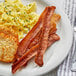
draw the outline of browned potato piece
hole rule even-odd
[[[14,30],[10,28],[8,28],[4,26],[0,25],[0,32],[2,32],[8,35],[10,35],[15,36],[18,40],[18,34],[14,32]]]
[[[5,34],[6,33],[0,33],[0,61],[7,62],[12,62],[15,56],[17,49],[18,45],[18,41],[17,40],[14,36]]]

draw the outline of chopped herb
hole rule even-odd
[[[31,4],[28,5],[31,6]]]
[[[9,15],[11,15],[11,11],[9,11]]]
[[[8,15],[8,12],[5,13]]]
[[[6,9],[7,9],[6,5],[5,8]]]
[[[1,21],[6,21],[4,19]]]
[[[11,19],[14,20],[14,18]]]
[[[5,13],[8,15],[11,15],[11,11]]]
[[[24,13],[25,15],[25,12]]]
[[[15,20],[15,16],[14,18],[11,19],[14,20]]]
[[[25,21],[24,22],[25,24]]]
[[[25,21],[29,22],[31,21],[27,20]]]

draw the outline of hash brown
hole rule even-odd
[[[17,40],[14,36],[5,34],[6,33],[0,33],[0,61],[7,62],[13,62],[13,60],[15,56],[18,45],[18,41]]]
[[[0,32],[2,32],[8,35],[11,35],[17,38],[18,40],[18,34],[16,32],[15,33],[13,29],[5,27],[6,26],[0,25]]]

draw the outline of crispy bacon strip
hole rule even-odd
[[[37,51],[39,47],[39,44],[37,44],[34,46],[22,56],[19,60],[20,61],[18,61],[12,65],[12,73],[15,73],[18,69],[24,65],[32,58],[37,54]],[[51,35],[50,35],[48,43],[48,47],[52,45],[55,41],[59,40],[60,38],[57,34],[53,34]]]
[[[61,39],[60,38],[57,34],[53,33],[55,34],[50,34],[48,40],[48,48],[50,46],[55,42]]]
[[[38,35],[34,38],[34,41],[30,44],[29,48],[27,49],[28,51],[16,62],[12,66],[12,73],[15,73],[17,69],[17,70],[28,62],[33,57],[37,54],[37,51],[39,46],[38,41],[39,42],[39,38],[41,37],[39,36],[40,34],[39,32]],[[49,46],[54,43],[54,42],[60,39],[60,37],[58,35],[54,34],[56,32],[56,24],[55,23],[60,20],[57,19],[57,17],[54,18],[57,19],[57,21],[56,20],[54,20],[55,22],[51,22],[52,24],[51,25],[53,25],[53,27],[51,28],[51,30],[50,30],[50,34],[49,34],[49,41],[48,41],[48,46]],[[19,63],[23,63],[21,65]],[[21,60],[21,58],[23,59]],[[58,18],[61,19],[58,17]],[[35,44],[37,44],[35,45]],[[26,58],[24,59],[24,58]],[[53,19],[53,18],[52,18]],[[51,20],[52,21],[52,20]],[[55,25],[55,26],[54,25]],[[24,56],[24,57],[23,57]],[[20,60],[21,60],[21,61]]]
[[[57,22],[60,20],[61,16],[58,14],[56,14],[54,13],[51,19],[51,25],[49,34],[51,35],[52,34],[56,33],[56,29],[57,31],[56,26]],[[34,38],[33,42],[29,45],[28,49],[29,49],[38,43],[39,43],[39,41],[41,32],[41,30],[35,38]]]
[[[44,15],[47,11],[46,11],[48,7],[46,8],[45,9],[42,14],[41,14],[39,19],[35,26],[30,30],[32,31],[29,31],[29,32],[19,44],[17,51],[16,57],[17,59],[21,57],[26,51],[26,50],[31,42],[32,42],[35,37],[41,29],[43,26],[42,19]],[[54,6],[51,7],[54,8]]]
[[[50,8],[48,7],[46,8],[45,9],[42,14],[41,14],[39,19],[35,26],[34,26],[31,30],[24,38],[19,44],[17,51],[16,58],[17,59],[19,59],[26,51],[26,50],[30,44],[34,39],[35,37],[41,29],[43,26],[43,24],[42,19],[47,11],[46,12],[47,8]],[[53,6],[51,6],[53,12],[55,9],[55,7]]]
[[[55,7],[53,6],[52,7],[48,7],[46,8],[46,13],[45,14],[49,14],[47,12],[49,12],[50,9],[53,13],[55,9]],[[43,17],[44,19],[46,19]],[[50,8],[48,9],[48,8]],[[45,15],[46,16],[46,15]],[[43,20],[43,19],[42,20]],[[42,21],[43,22],[43,21]],[[41,38],[41,37],[40,38]],[[23,47],[24,47],[24,46]]]
[[[39,65],[40,66],[44,65],[43,64],[43,56],[45,52],[45,51],[47,48],[48,44],[48,40],[50,29],[51,25],[50,27],[51,22],[51,18],[54,12],[55,11],[51,11],[52,9],[55,10],[55,6],[54,8],[48,7],[50,8],[47,8],[48,11],[45,16],[43,20],[44,24],[42,30],[42,34],[41,32],[42,35],[41,40],[39,46],[39,50],[38,48],[37,54],[35,58],[35,63]],[[51,9],[51,10],[50,11],[50,9]]]
[[[55,34],[57,29],[56,28],[56,24],[60,19],[60,15],[56,14],[53,14],[51,21],[51,29],[50,27],[49,37],[50,37],[50,35],[54,34],[54,32]],[[38,43],[39,43],[39,42],[41,31],[40,31],[34,39],[33,42],[32,41],[27,50],[28,51],[29,50]],[[51,45],[52,40],[50,43]],[[26,67],[26,64],[25,65]],[[49,39],[50,39],[50,38],[49,38]]]
[[[58,14],[56,14],[54,13],[51,19],[51,23],[52,27],[51,25],[50,35],[51,34],[56,32],[56,23],[60,20],[61,16]],[[39,35],[40,37],[41,32],[39,32],[32,42],[30,44],[26,50],[27,51],[33,46],[37,44],[39,41],[39,37],[40,39]],[[16,58],[17,58],[19,58],[18,51],[19,53],[19,49],[16,54]],[[18,60],[16,59],[15,59],[14,63],[15,62]],[[22,54],[21,55],[24,53],[22,52],[21,51]],[[23,51],[24,51],[24,50],[23,49]]]
[[[27,50],[31,48],[37,44],[39,43],[40,39],[41,30],[37,35],[29,46]]]

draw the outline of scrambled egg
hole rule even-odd
[[[19,36],[19,40],[20,39],[24,37],[24,34],[28,33],[29,29],[30,31],[31,29],[36,23],[38,21],[39,15],[38,15],[35,13],[36,9],[36,3],[34,2],[28,5],[24,6],[21,1],[22,0],[13,0],[15,1],[9,0],[5,0],[5,2],[0,3],[0,24],[1,28],[3,26],[13,29],[16,33],[17,32]]]

